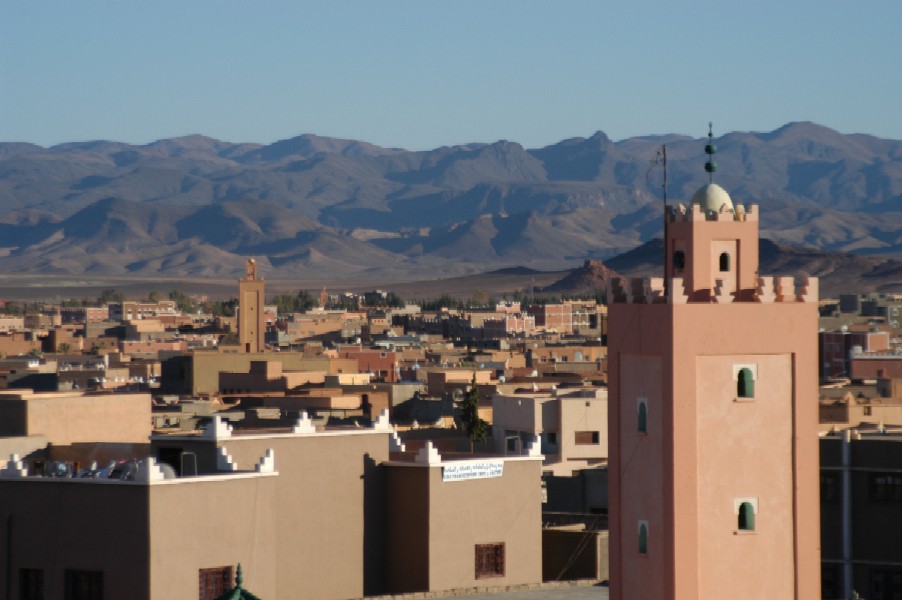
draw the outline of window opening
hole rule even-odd
[[[574,441],[576,445],[592,445],[599,444],[600,440],[600,436],[598,431],[576,431],[575,434]]]
[[[754,398],[754,378],[750,369],[746,368],[743,368],[739,370],[737,378],[737,395],[741,398]]]
[[[644,399],[640,399],[637,409],[638,411],[638,433],[647,433],[647,404]]]
[[[755,531],[755,517],[754,508],[751,503],[747,502],[740,503],[738,514],[738,529],[741,531]]]
[[[233,578],[232,566],[219,567],[199,569],[199,600],[214,600],[222,595],[227,591],[231,590]]]
[[[65,600],[103,600],[103,572],[99,571],[90,571],[66,570],[64,579],[65,585],[65,591],[64,596]]]
[[[494,543],[492,544],[477,544],[475,547],[475,578],[480,579],[496,577],[503,577],[505,574],[505,543]]]
[[[722,272],[726,272],[730,271],[730,255],[725,252],[720,255],[719,260],[719,270]]]
[[[682,272],[685,268],[685,253],[681,250],[677,250],[673,255],[673,267],[676,272]]]
[[[640,522],[638,530],[638,549],[640,554],[647,554],[648,546],[648,526],[646,522]]]
[[[19,570],[19,596],[20,600],[44,600],[44,581],[42,569],[34,569],[24,568]]]

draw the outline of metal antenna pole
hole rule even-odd
[[[664,215],[663,233],[664,281],[664,292],[665,302],[668,295],[669,284],[668,279],[668,267],[667,263],[668,251],[668,237],[667,233],[668,229],[667,198],[668,187],[667,172],[667,161],[666,144],[662,144],[661,149],[663,168],[663,193]]]

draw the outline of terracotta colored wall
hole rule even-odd
[[[796,574],[776,573],[766,589],[792,590],[796,599],[819,597],[819,544],[817,418],[817,315],[814,303],[758,304],[746,303],[713,305],[708,303],[680,305],[612,305],[611,310],[610,422],[621,424],[611,430],[611,535],[613,552],[611,558],[611,598],[708,598],[723,576],[715,573],[720,563],[709,558],[722,550],[728,554],[745,548],[744,572],[760,574],[769,568],[771,535],[734,536],[732,525],[720,542],[710,538],[718,527],[701,510],[721,510],[725,502],[731,511],[734,496],[757,496],[774,507],[779,520],[786,524],[786,510],[792,510],[792,526],[782,530],[782,543],[795,548]],[[712,402],[719,402],[700,370],[705,357],[714,357],[708,367],[731,365],[737,356],[784,355],[773,359],[793,373],[777,372],[784,405],[778,423],[771,424],[779,409],[760,403],[754,408],[762,410],[760,427],[745,432],[747,439],[738,441],[733,430],[740,425],[727,419],[723,432],[715,433],[719,423],[709,422],[718,409]],[[729,486],[736,464],[742,464],[745,443],[760,449],[759,461],[779,473],[791,473],[792,487],[756,485],[761,492],[730,492],[726,498],[717,498],[711,486]],[[643,517],[638,511],[647,512],[650,528],[648,556],[637,555],[636,521]],[[649,398],[648,435],[636,435],[636,395]],[[782,428],[791,414],[793,449],[788,453],[786,444],[772,443],[771,435],[790,435]],[[749,479],[760,475],[748,466]],[[711,453],[717,454],[716,462],[707,462]],[[763,597],[753,591],[743,598]],[[718,545],[732,544],[727,551]],[[751,544],[763,546],[755,552]],[[663,359],[659,369],[654,361]]]
[[[698,514],[699,564],[718,566],[705,571],[705,576],[699,578],[699,598],[716,598],[726,589],[756,590],[742,597],[793,598],[795,577],[792,542],[793,515],[792,414],[793,403],[792,355],[757,355],[701,356],[697,357],[696,386],[698,392],[696,461],[698,466]],[[756,364],[758,369],[754,401],[736,401],[737,386],[732,374],[734,364]],[[734,498],[758,497],[755,533],[737,532],[738,520]]]
[[[884,371],[886,377],[902,377],[902,359],[895,358],[879,359],[857,359],[853,358],[850,362],[851,366],[850,370],[852,378],[865,378],[872,379],[877,377],[880,370]]]
[[[673,476],[665,466],[670,464],[667,457],[671,451],[672,437],[667,423],[669,415],[664,405],[662,392],[663,368],[661,357],[650,353],[646,355],[623,352],[619,357],[619,403],[617,413],[609,422],[617,424],[618,446],[616,453],[617,467],[613,466],[615,431],[611,431],[611,452],[609,456],[609,472],[621,473],[615,507],[614,489],[609,502],[611,536],[611,595],[629,590],[629,598],[669,598],[665,592],[673,576]],[[647,434],[638,433],[637,397],[646,397],[648,407]],[[638,521],[647,521],[649,527],[647,555],[639,555]]]

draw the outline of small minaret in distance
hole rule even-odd
[[[247,353],[256,353],[263,352],[265,347],[264,296],[264,280],[257,277],[257,267],[255,259],[249,258],[246,265],[246,276],[238,281],[239,289],[239,304],[238,325],[241,348]]]

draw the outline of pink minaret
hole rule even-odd
[[[817,362],[817,279],[761,277],[758,271],[758,206],[734,205],[727,191],[712,182],[697,191],[690,205],[666,208],[666,297],[663,278],[614,281],[609,290],[609,446],[610,591],[613,600],[820,599],[820,549]]]

